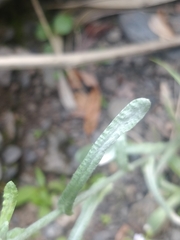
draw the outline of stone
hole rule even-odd
[[[61,152],[54,148],[51,149],[49,149],[48,154],[45,156],[43,164],[43,170],[47,172],[58,174],[63,174],[70,175],[75,171],[70,163],[68,163],[66,156]]]
[[[56,222],[54,222],[50,224],[44,228],[42,232],[45,237],[45,239],[56,239],[63,234],[63,228]]]
[[[61,129],[54,128],[52,132],[49,135],[48,140],[49,144],[46,156],[44,158],[43,170],[47,172],[49,172],[59,174],[64,174],[71,175],[74,171],[74,166],[68,160],[66,155],[60,149],[60,148],[67,140],[67,136],[65,132]]]
[[[10,71],[2,70],[0,72],[0,86],[5,87],[9,87],[11,83],[11,72]]]
[[[29,71],[25,70],[19,72],[19,77],[21,85],[24,89],[28,88],[30,86],[31,78],[31,73]]]
[[[13,145],[10,145],[3,151],[2,155],[3,159],[5,163],[5,164],[10,165],[16,163],[20,158],[22,154],[22,153],[21,149],[17,146]]]
[[[19,171],[18,166],[16,163],[15,165],[9,166],[3,171],[3,179],[6,181],[8,181],[12,179],[18,174],[18,169]]]
[[[31,164],[37,161],[38,158],[36,152],[34,150],[30,149],[25,149],[24,154],[23,152],[24,161],[29,164]]]
[[[149,21],[152,16],[152,14],[147,13],[139,11],[135,11],[133,12],[119,15],[119,24],[122,31],[126,38],[131,42],[139,43],[144,42],[156,40],[160,39],[159,38],[159,37],[151,31],[148,25]]]

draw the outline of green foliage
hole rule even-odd
[[[43,135],[43,130],[39,129],[35,129],[37,130],[34,130],[33,134],[34,136],[37,140],[41,138]]]
[[[100,217],[101,221],[103,225],[109,225],[111,222],[111,216],[108,214],[102,214]]]
[[[67,35],[72,31],[73,27],[73,20],[72,16],[66,13],[61,13],[57,15],[56,15],[54,19],[53,20],[52,28],[53,28],[55,34],[58,34],[62,36]]]
[[[36,28],[35,35],[36,39],[40,41],[46,41],[47,39],[47,37],[41,25],[39,23]]]
[[[49,191],[46,185],[46,182],[44,174],[43,175],[42,171],[38,168],[35,169],[36,179],[36,186],[25,186],[20,188],[19,191],[18,195],[17,206],[20,206],[29,202],[30,202],[38,206],[39,214],[40,218],[41,217],[45,215],[50,211],[51,207],[51,202],[52,204],[51,198],[51,194],[50,196]]]
[[[111,176],[98,179],[89,189],[79,195],[78,195],[98,165],[106,151],[115,144],[119,137],[123,135],[134,127],[144,116],[148,111],[150,107],[150,101],[142,98],[133,101],[124,108],[100,136],[91,148],[89,152],[74,174],[71,180],[61,195],[58,204],[58,208],[37,221],[25,229],[14,229],[8,232],[8,222],[12,214],[12,208],[7,217],[4,217],[4,206],[2,211],[1,226],[1,233],[0,237],[3,239],[20,240],[24,240],[30,238],[35,233],[57,218],[60,214],[71,214],[73,206],[78,204],[83,201],[84,201],[83,207],[80,215],[69,237],[70,240],[77,240],[81,239],[86,228],[91,218],[97,207],[106,195],[111,191],[113,182],[127,173],[127,171],[131,171],[145,163],[144,160],[140,160],[135,163],[129,164],[128,168],[125,167],[124,169],[117,172]],[[46,180],[42,172],[38,169],[36,169],[36,186],[22,187],[19,192],[18,205],[31,201],[39,207],[41,214],[44,214],[51,204],[51,198],[47,188]],[[11,201],[13,191],[9,191],[7,195],[5,187],[5,200],[8,200],[14,211],[15,200]],[[50,187],[50,189],[57,189],[56,183],[53,183]]]

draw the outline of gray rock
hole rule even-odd
[[[125,36],[130,42],[134,42],[138,43],[139,42],[143,42],[150,41],[158,39],[158,36],[151,31],[148,25],[148,23],[152,15],[151,14],[139,11],[135,11],[137,12],[127,13],[119,16],[119,24]]]
[[[57,174],[61,173],[66,174],[68,175],[73,173],[74,169],[74,168],[70,162],[68,160],[65,154],[60,150],[60,146],[65,142],[67,141],[67,136],[65,132],[63,130],[59,129],[60,130],[54,129],[52,133],[50,134],[48,139],[49,143],[47,154],[44,159],[43,169],[47,172],[57,173]]]
[[[108,231],[105,230],[103,231],[101,231],[97,233],[93,239],[94,240],[101,240],[99,239],[104,240],[108,240],[112,238],[112,233],[111,233],[107,230]]]
[[[41,122],[41,128],[44,130],[48,130],[50,128],[52,124],[51,119],[43,119]]]
[[[180,47],[176,48],[165,51],[165,56],[168,60],[175,61],[180,61]]]
[[[0,86],[5,87],[9,87],[11,83],[11,72],[9,71],[1,70],[0,73]]]
[[[21,86],[24,88],[28,88],[30,86],[31,76],[30,72],[26,70],[27,71],[20,71],[19,75],[20,83],[21,81]]]
[[[37,161],[38,158],[36,152],[34,150],[30,149],[26,149],[24,152],[23,157],[24,157],[24,161],[29,164],[31,164]]]
[[[9,145],[3,152],[2,155],[4,162],[9,165],[9,164],[13,164],[17,162],[20,158],[22,154],[22,153],[21,149],[17,146],[13,145]]]
[[[9,166],[4,170],[6,171],[3,171],[3,178],[5,181],[9,181],[10,180],[16,176],[18,172],[18,166],[16,163],[15,165]]]
[[[45,239],[53,240],[56,239],[63,234],[63,229],[57,222],[53,222],[43,229],[43,234],[45,237]]]
[[[65,155],[61,152],[54,148],[50,149],[49,149],[48,153],[45,157],[44,159],[43,170],[47,172],[58,174],[64,174],[71,175],[74,171],[73,167],[72,166],[68,161]]]
[[[103,82],[103,86],[107,89],[107,91],[115,92],[118,86],[117,77],[115,76],[111,76],[113,77],[105,77]]]

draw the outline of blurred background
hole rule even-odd
[[[93,0],[76,1],[46,0],[0,0],[0,187],[1,193],[6,182],[10,180],[14,181],[21,191],[18,206],[12,219],[12,227],[25,227],[39,217],[53,209],[56,204],[57,197],[65,187],[79,163],[76,156],[79,151],[96,140],[99,135],[117,114],[133,99],[143,97],[150,99],[152,106],[150,111],[144,119],[127,136],[129,141],[141,144],[145,142],[158,143],[171,141],[175,133],[174,123],[168,114],[167,105],[175,107],[176,117],[179,118],[179,85],[161,64],[155,63],[153,59],[158,59],[171,65],[174,70],[180,73],[180,1],[166,0],[130,0],[115,0],[111,1]],[[135,233],[143,233],[145,223],[148,217],[156,208],[157,204],[149,193],[140,170],[136,170],[117,182],[113,191],[99,206],[95,215],[86,232],[84,240],[122,240],[129,239]],[[35,239],[65,239],[77,217],[77,213],[71,217],[62,217],[44,229]],[[175,226],[167,221],[153,239],[172,240],[179,239],[180,230]],[[110,175],[117,171],[118,167],[115,161],[99,166],[86,188],[90,186],[100,177]],[[61,62],[58,66],[51,60],[46,66],[44,58],[50,54],[62,56]],[[39,55],[42,59],[41,64],[36,66],[32,58],[25,67],[23,57]],[[3,58],[14,56],[13,66],[7,62],[6,68],[2,66]],[[169,179],[179,183],[172,173],[168,172]],[[132,162],[137,159],[137,155],[133,154],[128,159]],[[38,199],[37,191],[42,193]],[[67,61],[66,54],[70,56]]]

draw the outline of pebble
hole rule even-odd
[[[9,164],[13,164],[17,162],[20,158],[22,154],[22,153],[21,149],[17,146],[13,145],[9,145],[3,152],[2,155],[4,162],[9,165]]]
[[[168,60],[175,61],[180,61],[180,47],[179,47],[165,51],[165,56]]]
[[[20,71],[19,73],[19,77],[21,85],[24,89],[28,88],[30,85],[31,80],[31,76],[30,72],[26,70],[27,71]]]
[[[111,76],[113,77],[105,77],[103,82],[103,86],[105,87],[107,91],[114,92],[115,92],[118,86],[117,77],[115,76]]]
[[[29,164],[32,164],[37,161],[37,157],[38,159],[36,152],[34,150],[30,149],[25,149],[24,154],[23,152],[24,161]]]
[[[157,40],[158,38],[158,36],[151,31],[148,25],[148,23],[152,15],[151,14],[139,11],[135,11],[135,12],[119,15],[119,24],[121,29],[126,38],[131,42],[139,43],[142,42]]]
[[[61,236],[63,232],[63,228],[56,222],[53,222],[43,229],[43,234],[45,237],[45,238],[50,240],[52,239],[56,239],[60,236]]]
[[[5,87],[9,87],[11,83],[11,72],[9,71],[1,70],[0,73],[0,86]]]
[[[8,166],[6,169],[6,170],[3,171],[3,179],[6,181],[8,181],[14,178],[17,174],[19,169],[18,170],[18,165],[16,164],[12,166]]]
[[[107,230],[108,231],[105,230],[103,231],[101,231],[97,233],[93,239],[94,240],[101,240],[99,239],[107,240],[111,239],[112,235],[112,233],[111,233]]]
[[[74,167],[70,164],[66,158],[65,154],[64,154],[56,149],[49,149],[48,154],[45,156],[43,166],[43,170],[47,172],[58,174],[60,174],[71,175],[74,171]]]

